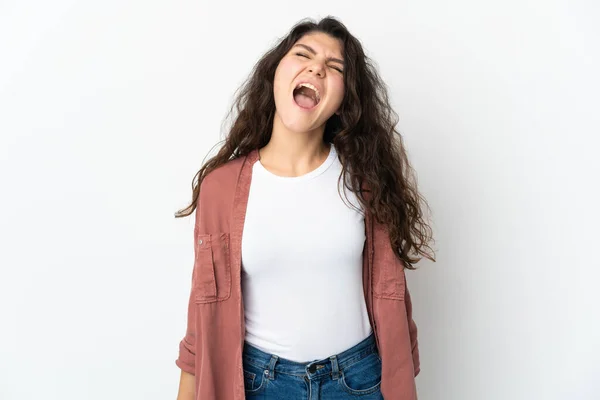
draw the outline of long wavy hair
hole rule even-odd
[[[273,86],[275,71],[280,61],[297,41],[307,33],[322,32],[340,40],[345,61],[344,76],[345,92],[339,115],[333,114],[326,123],[322,140],[334,144],[343,168],[340,178],[345,182],[345,187],[355,193],[363,207],[371,212],[376,221],[387,226],[392,248],[408,269],[415,269],[414,264],[421,260],[420,255],[435,261],[430,243],[433,239],[431,227],[426,223],[422,210],[429,207],[417,189],[416,178],[407,156],[402,137],[395,129],[399,117],[390,106],[386,85],[379,75],[372,61],[366,56],[360,43],[339,20],[329,16],[317,22],[311,19],[304,19],[294,25],[288,34],[283,38],[256,63],[248,79],[236,92],[235,100],[227,116],[234,115],[233,123],[218,153],[204,164],[192,180],[192,200],[190,205],[174,214],[176,218],[190,215],[195,210],[202,181],[207,174],[231,160],[248,155],[252,150],[264,147],[270,140],[275,112],[275,104]],[[365,197],[363,193],[365,186],[370,195]]]

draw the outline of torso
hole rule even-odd
[[[245,310],[246,333],[245,340],[264,351],[293,361],[307,361],[324,358],[341,352],[364,340],[372,332],[364,298],[362,277],[365,236],[364,216],[354,193],[346,191],[344,200],[338,192],[338,178],[343,168],[332,145],[329,155],[320,166],[306,174],[295,177],[278,176],[269,171],[258,160],[254,165],[242,240],[242,288]]]

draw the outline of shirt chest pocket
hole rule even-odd
[[[194,271],[193,272],[193,284],[195,291],[195,299],[196,303],[208,303],[222,301],[230,297],[231,291],[231,274],[229,245],[230,239],[229,233],[212,233],[210,234],[199,234],[196,239]]]
[[[396,300],[404,300],[406,288],[406,280],[403,261],[400,261],[390,250],[376,257],[373,267],[373,289],[375,297]]]

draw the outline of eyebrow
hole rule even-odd
[[[299,43],[298,43],[293,47],[298,46],[303,47],[314,55],[316,55],[317,54],[315,50],[311,47],[307,45]],[[341,64],[342,66],[344,65],[344,61],[340,59],[332,57],[328,57],[327,60],[328,61],[332,61]]]

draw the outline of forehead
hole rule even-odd
[[[318,53],[324,53],[329,56],[336,56],[341,59],[343,55],[343,48],[342,44],[340,40],[334,37],[322,32],[311,32],[306,34],[298,40],[295,44],[303,44],[307,45],[311,47]]]

